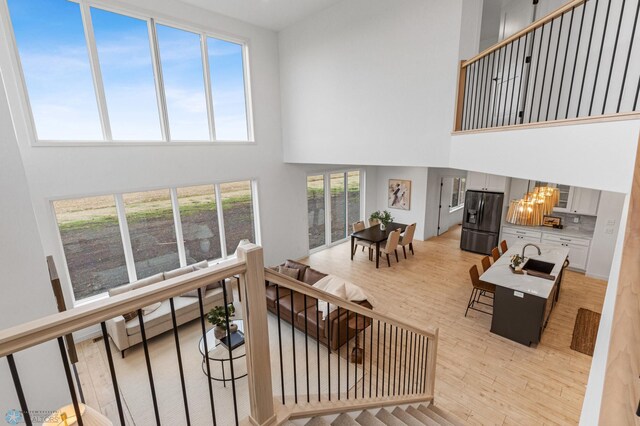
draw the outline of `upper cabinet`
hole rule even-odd
[[[600,191],[589,189],[576,187],[572,187],[573,193],[570,212],[576,214],[591,215],[595,216],[597,212],[600,195]]]
[[[466,184],[468,190],[475,190],[497,192],[505,192],[506,182],[507,184],[507,178],[503,176],[491,175],[491,174],[468,171],[468,174]]]

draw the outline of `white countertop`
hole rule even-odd
[[[589,239],[593,239],[593,231],[584,231],[575,229],[567,228],[560,229],[544,226],[529,226],[515,225],[508,223],[503,223],[503,227],[519,229],[560,235],[568,237],[572,237]]]
[[[487,282],[503,287],[544,298],[548,298],[555,282],[550,280],[529,275],[525,274],[516,274],[512,272],[509,266],[511,262],[511,257],[515,254],[522,254],[523,243],[513,246],[504,254],[484,273],[480,277],[481,280]],[[540,247],[542,254],[538,255],[535,247],[527,247],[525,254],[526,258],[536,259],[547,262],[554,263],[555,265],[550,275],[555,276],[557,280],[563,265],[569,254],[569,248],[553,246],[542,244],[535,244]]]

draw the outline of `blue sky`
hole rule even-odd
[[[80,12],[78,4],[64,0],[8,0],[9,7],[39,139],[70,140],[102,140],[96,101]],[[118,140],[160,140],[161,136],[159,117],[146,21],[92,8],[91,14],[113,136]],[[157,30],[171,135],[173,140],[208,140],[207,113],[199,35],[174,28],[158,25]],[[247,140],[242,55],[242,47],[235,43],[209,38],[208,48],[217,140]]]

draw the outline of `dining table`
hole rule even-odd
[[[380,246],[382,242],[386,241],[390,234],[399,228],[403,233],[407,226],[408,225],[394,222],[385,225],[385,229],[381,229],[380,224],[372,226],[360,231],[355,232],[351,234],[351,260],[353,260],[355,244],[356,240],[363,240],[375,244],[376,260],[376,268],[379,268]]]

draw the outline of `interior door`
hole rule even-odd
[[[439,206],[439,214],[437,235],[440,235],[448,231],[450,226],[449,221],[449,210],[451,207],[451,203],[453,183],[453,177],[445,177],[441,179],[441,186]]]

